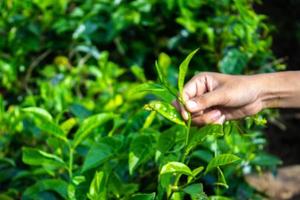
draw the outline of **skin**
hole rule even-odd
[[[296,71],[292,72],[283,72],[254,75],[228,75],[217,73],[211,73],[209,72],[201,73],[193,77],[185,86],[183,92],[183,98],[186,106],[181,108],[177,102],[175,105],[180,111],[184,119],[187,120],[189,111],[192,117],[192,122],[196,125],[202,125],[212,123],[217,123],[222,124],[226,120],[239,119],[248,116],[253,115],[266,108],[300,108],[300,71]]]

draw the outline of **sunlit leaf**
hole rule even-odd
[[[129,200],[154,200],[155,198],[155,193],[151,193],[149,194],[136,194],[129,198]]]
[[[184,82],[188,68],[189,64],[191,60],[198,50],[199,49],[196,49],[187,56],[184,61],[180,64],[179,68],[178,81],[178,86],[179,92],[182,96],[183,90]]]
[[[206,173],[217,167],[230,164],[240,160],[240,158],[232,154],[221,154],[217,156],[212,159],[209,163],[206,169],[205,173]]]
[[[106,180],[106,176],[104,172],[105,171],[98,171],[100,172],[96,172],[92,181],[89,188],[89,193],[88,191],[87,197],[91,200],[106,200],[107,198],[106,191],[107,193]]]
[[[174,106],[171,105],[167,103],[159,101],[153,101],[146,105],[145,104],[145,109],[148,110],[153,110],[157,112],[167,119],[177,124],[181,125],[185,125],[185,123],[182,119],[180,115]]]

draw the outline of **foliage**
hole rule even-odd
[[[98,199],[222,199],[231,198],[244,199],[257,197],[255,191],[243,182],[243,175],[258,170],[275,167],[281,161],[263,152],[265,141],[256,124],[262,124],[261,114],[240,122],[227,122],[223,125],[209,125],[202,128],[194,127],[183,121],[175,109],[170,104],[182,91],[183,83],[197,71],[219,71],[232,74],[264,72],[273,71],[281,66],[274,58],[270,49],[271,39],[268,26],[264,22],[265,16],[256,14],[251,7],[253,1],[247,0],[197,1],[169,0],[165,1],[149,0],[120,1],[102,0],[55,0],[11,1],[1,1],[0,34],[0,81],[0,197],[8,199]],[[198,65],[187,68],[190,62]],[[179,95],[179,102],[184,103]]]

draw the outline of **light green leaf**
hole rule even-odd
[[[144,69],[136,65],[134,65],[130,67],[131,72],[132,72],[139,81],[144,82],[146,81],[146,78],[144,73]]]
[[[206,169],[205,173],[206,173],[217,167],[233,163],[240,160],[240,158],[232,154],[221,154],[217,156],[212,159],[209,163]]]
[[[175,107],[167,103],[159,101],[153,101],[148,104],[147,104],[143,107],[147,110],[152,110],[157,112],[167,119],[177,124],[185,126],[185,122],[182,119]]]
[[[167,102],[171,102],[177,97],[173,95],[166,89],[162,85],[151,82],[145,82],[147,83],[140,84],[136,87],[133,88],[129,90],[129,95],[136,95],[136,93],[146,93],[152,94],[161,99]]]
[[[194,177],[195,177],[204,170],[204,167],[202,166],[200,166],[196,168],[192,171],[192,174],[193,176],[188,177],[188,183],[190,183]]]
[[[177,90],[170,85],[167,79],[167,75],[164,70],[159,64],[160,63],[156,62],[155,65],[158,75],[159,79],[161,83],[171,95],[176,96],[177,96]]]
[[[60,125],[60,127],[64,132],[66,136],[72,128],[77,124],[77,120],[74,118],[69,118]]]
[[[227,197],[221,196],[211,196],[210,195],[209,200],[232,200],[232,199]]]
[[[22,150],[22,161],[27,164],[30,165],[37,165],[50,166],[61,167],[65,167],[65,164],[63,160],[57,156],[53,154],[48,153],[38,149],[26,147],[23,147]]]
[[[198,50],[199,49],[196,49],[187,56],[184,61],[180,64],[179,68],[178,81],[178,87],[180,95],[181,96],[183,92],[183,89],[185,77],[188,69],[189,64],[191,60]]]
[[[43,116],[46,119],[50,121],[54,120],[53,119],[53,118],[49,112],[44,109],[36,107],[26,107],[28,108],[23,108],[22,111],[30,113],[37,115]]]
[[[24,108],[23,111],[32,115],[36,123],[36,126],[42,130],[43,131],[66,142],[68,141],[66,137],[65,136],[64,132],[57,124],[53,122],[52,116],[45,110],[40,108],[32,107],[28,107],[30,108]]]
[[[89,192],[87,195],[87,197],[91,200],[106,200],[107,198],[106,192],[107,192],[106,182],[107,180],[105,173],[102,171],[98,171],[100,172],[96,172],[92,181],[90,185]]]
[[[51,191],[55,192],[60,195],[63,199],[67,199],[67,193],[68,183],[62,180],[54,179],[45,179],[39,181],[33,185],[28,187],[27,188],[23,194],[23,199],[39,199],[38,195],[40,192],[47,191]]]
[[[99,142],[95,143],[94,144],[90,149],[86,157],[83,165],[82,172],[84,172],[88,170],[96,167],[102,164],[114,156],[119,150],[122,146],[122,138],[120,137],[104,137],[106,138],[102,138]]]
[[[134,194],[131,198],[130,196],[129,200],[154,200],[155,198],[155,193],[152,193],[148,194]]]
[[[128,163],[129,165],[129,173],[132,175],[135,168],[139,165],[151,158],[151,156],[154,156],[154,138],[148,135],[139,135],[133,139],[130,146]]]
[[[174,161],[168,163],[163,166],[160,172],[160,175],[168,174],[172,173],[170,174],[183,174],[188,176],[192,176],[193,175],[192,172],[188,166],[183,163]]]
[[[229,187],[227,183],[224,175],[221,169],[219,168],[221,167],[217,167],[218,171],[218,182],[214,184],[217,185],[222,186],[226,188],[227,190]]]
[[[73,148],[75,148],[96,128],[107,122],[115,117],[115,115],[111,113],[102,113],[100,114],[94,115],[90,117],[86,118],[80,126],[80,127],[75,134],[73,144]]]

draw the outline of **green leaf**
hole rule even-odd
[[[87,195],[87,197],[91,200],[105,200],[107,199],[106,194],[107,190],[106,183],[106,176],[104,172],[102,171],[98,171],[100,172],[96,172],[92,181],[89,188],[89,192]]]
[[[122,146],[122,138],[120,137],[104,137],[106,138],[102,138],[99,142],[95,143],[94,144],[90,149],[86,157],[83,165],[82,172],[84,172],[88,170],[96,167],[102,164],[114,156],[119,150]]]
[[[23,108],[22,111],[26,112],[31,113],[37,116],[37,115],[41,116],[49,121],[52,121],[53,119],[53,118],[49,112],[44,109],[36,107],[26,107],[28,108]]]
[[[221,196],[211,196],[207,199],[212,200],[232,200],[232,199],[227,197]]]
[[[64,132],[66,136],[72,128],[77,124],[77,120],[74,118],[69,118],[69,119],[63,122],[60,126],[60,127]]]
[[[152,110],[157,112],[167,119],[177,124],[185,126],[185,122],[182,119],[175,107],[167,103],[159,101],[153,101],[148,104],[146,104],[144,108],[147,110]]]
[[[130,67],[131,72],[132,72],[139,81],[144,82],[146,81],[146,78],[144,73],[144,69],[136,65],[132,65],[134,66]]]
[[[53,122],[52,117],[46,110],[39,108],[34,107],[31,107],[22,109],[25,113],[28,113],[32,115],[35,120],[37,127],[41,129],[43,131],[49,134],[62,140],[67,143],[68,141],[63,130],[55,123]]]
[[[177,97],[173,95],[166,89],[162,85],[151,82],[145,82],[147,83],[140,84],[136,87],[133,88],[129,90],[129,95],[134,95],[137,93],[147,93],[152,94],[161,99],[165,101],[170,103],[171,102]]]
[[[65,164],[63,160],[57,156],[53,154],[48,153],[38,149],[26,147],[23,147],[22,150],[22,161],[27,164],[30,165],[37,165],[50,166],[61,167],[65,167]]]
[[[155,193],[152,193],[148,194],[134,194],[131,198],[130,196],[129,200],[154,200],[155,198]]]
[[[203,189],[203,185],[201,184],[191,184],[184,188],[183,189],[184,192],[190,195],[193,200],[195,199],[196,200],[207,200],[208,198],[206,194],[204,193]]]
[[[218,182],[214,184],[225,187],[227,190],[229,187],[227,183],[224,175],[221,169],[219,168],[221,167],[217,167],[218,171]]]
[[[161,83],[167,90],[171,95],[176,96],[177,96],[177,90],[170,85],[167,79],[167,75],[157,61],[155,64],[159,79]]]
[[[228,50],[223,58],[219,63],[219,66],[220,72],[227,74],[241,74],[244,70],[246,67],[248,60],[248,58],[246,54],[237,49],[232,49]]]
[[[183,174],[188,176],[192,176],[193,175],[192,172],[188,166],[183,163],[174,161],[168,163],[163,166],[160,172],[160,175],[168,174],[172,173],[170,174]]]
[[[45,191],[52,191],[60,195],[63,199],[67,199],[67,193],[68,183],[62,180],[54,179],[45,179],[39,181],[33,185],[28,187],[27,188],[23,194],[23,199],[39,199],[38,196],[39,193]]]
[[[139,135],[133,139],[130,145],[129,154],[128,165],[129,163],[129,173],[132,175],[135,168],[146,161],[152,157],[150,156],[154,156],[154,140],[152,136],[146,135]]]
[[[199,174],[204,170],[204,167],[202,166],[200,166],[196,168],[192,171],[192,174],[193,176],[188,177],[188,183],[190,183],[193,179],[195,177]]]
[[[265,153],[258,153],[260,154],[256,154],[255,158],[251,161],[251,163],[256,165],[263,166],[268,166],[270,167],[282,164],[282,161],[276,157],[272,155]]]
[[[205,173],[207,173],[213,169],[217,167],[230,164],[240,160],[240,158],[232,154],[221,154],[215,157],[209,162],[207,167]]]
[[[88,137],[91,132],[96,128],[107,122],[115,117],[115,115],[111,113],[104,113],[100,114],[94,115],[85,119],[80,126],[80,127],[75,134],[73,142],[73,148],[76,148],[84,139]]]
[[[158,150],[162,153],[166,153],[172,149],[175,145],[177,145],[181,146],[181,144],[185,144],[186,131],[185,127],[184,127],[180,125],[176,125],[178,126],[173,126],[160,134],[159,136],[157,150]]]
[[[181,96],[183,92],[183,89],[185,77],[188,69],[189,64],[191,60],[198,50],[199,49],[196,49],[187,56],[184,61],[180,64],[179,68],[178,81],[178,87],[180,95]]]
[[[221,135],[223,134],[223,130],[222,125],[216,124],[209,124],[199,129],[192,132],[191,132],[188,144],[186,150],[187,153],[192,149],[203,142],[207,136],[212,135]]]

